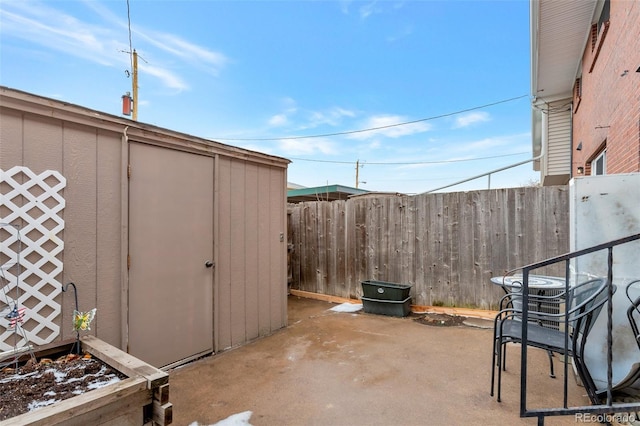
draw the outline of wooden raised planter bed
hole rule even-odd
[[[86,352],[129,377],[123,380],[56,403],[0,422],[0,426],[27,425],[126,425],[169,425],[172,421],[172,405],[169,401],[169,374],[162,371],[108,344],[93,336],[86,336],[81,339],[82,352]],[[65,352],[64,346],[60,346],[59,352]],[[55,352],[56,347],[48,350],[49,353]],[[65,345],[68,353],[69,345]]]

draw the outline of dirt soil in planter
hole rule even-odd
[[[88,356],[84,357],[72,354],[63,356],[55,360],[44,358],[37,362],[31,360],[16,369],[13,364],[0,370],[0,421],[70,398],[124,379],[127,377],[100,360]]]
[[[435,313],[427,313],[415,319],[416,322],[427,325],[436,326],[457,326],[462,325],[467,318],[463,316]]]

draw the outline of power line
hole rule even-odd
[[[495,102],[440,115],[399,123],[364,129],[332,133],[303,136],[295,136],[272,138],[211,138],[215,140],[238,141],[265,141],[286,140],[305,139],[337,136],[367,132],[402,126],[413,124],[420,122],[428,121],[468,112],[524,98],[530,96],[527,94],[520,96],[502,100]]]
[[[493,156],[451,160],[428,161],[420,162],[370,162],[362,163],[362,165],[414,165],[433,164],[450,163],[474,161],[491,159],[528,154],[528,152],[522,152],[520,153],[508,154]],[[351,165],[355,163],[354,161],[338,161],[324,160],[306,159],[289,157],[291,160],[323,163],[342,164],[347,164]]]
[[[131,26],[130,7],[129,0],[126,1],[127,5],[127,9],[128,27],[128,34],[129,44],[130,64],[132,72],[133,72],[133,58],[132,37]]]
[[[343,164],[348,164],[350,165],[355,164],[355,161],[340,161],[326,160],[308,159],[296,158],[288,157],[289,159],[297,161],[301,161],[314,162],[322,163]]]

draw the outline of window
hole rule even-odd
[[[606,150],[605,150],[600,154],[592,161],[591,166],[591,175],[606,175]]]
[[[580,104],[582,95],[582,86],[581,77],[576,79],[574,87],[574,113],[576,113]]]
[[[601,9],[598,22],[592,24],[590,37],[591,39],[591,48],[593,55],[591,66],[588,73],[592,72],[601,49],[609,27],[610,11],[610,0],[605,0]]]
[[[610,14],[610,0],[605,0],[602,11],[601,12],[600,17],[598,21],[597,28],[598,34],[601,30],[602,26],[609,22]]]

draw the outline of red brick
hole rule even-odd
[[[582,95],[580,105],[573,118],[573,174],[577,176],[577,167],[584,167],[587,174],[591,168],[588,161],[598,154],[599,147],[606,141],[607,158],[606,167],[609,174],[619,173],[640,172],[640,72],[636,72],[640,66],[640,1],[611,0],[610,11],[610,25],[592,71],[589,73],[593,60],[591,42],[587,42],[582,62]],[[579,143],[583,143],[581,152],[575,149]]]

